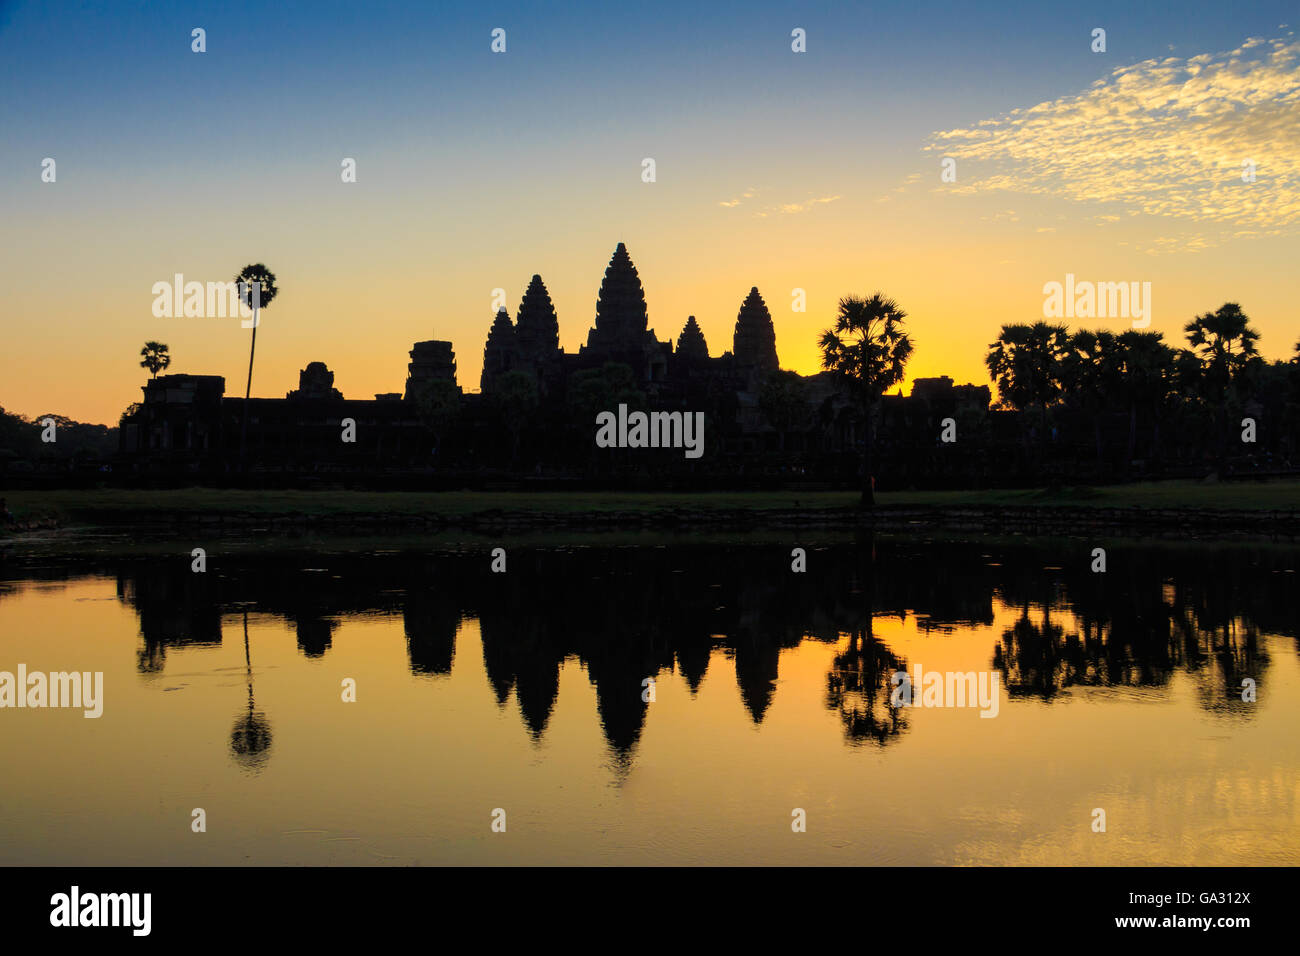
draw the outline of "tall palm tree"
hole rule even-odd
[[[1103,416],[1116,391],[1118,361],[1115,335],[1107,330],[1081,330],[1070,336],[1061,364],[1061,380],[1065,394],[1072,396],[1092,421],[1098,477],[1102,477],[1104,458],[1102,434]]]
[[[1066,326],[1039,321],[1032,324],[1005,324],[996,341],[990,345],[985,363],[998,389],[1001,401],[1021,411],[1038,405],[1041,415],[1042,441],[1046,440],[1048,407],[1061,394],[1063,387],[1063,363],[1069,347],[1069,332]]]
[[[1234,383],[1250,359],[1258,354],[1256,344],[1260,334],[1249,325],[1249,319],[1237,303],[1226,303],[1213,313],[1208,312],[1188,322],[1184,328],[1188,342],[1196,352],[1204,367],[1206,387],[1214,394]]]
[[[1174,372],[1174,353],[1163,341],[1162,332],[1128,330],[1117,337],[1117,386],[1129,409],[1129,431],[1125,463],[1125,470],[1129,469],[1135,454],[1138,413],[1140,407],[1148,409],[1152,417],[1152,438],[1150,452],[1153,456],[1157,452],[1162,406],[1172,387]]]
[[[156,378],[158,372],[166,369],[171,363],[171,359],[167,345],[156,341],[147,341],[141,351],[142,360],[140,365],[150,371],[152,378]]]
[[[267,307],[277,294],[276,277],[263,263],[246,265],[235,277],[235,282],[239,284],[240,296],[243,303],[253,310],[252,338],[250,348],[250,361],[241,429],[240,456],[242,462],[245,456],[248,415],[251,394],[251,383],[255,351],[256,333],[259,322],[260,309]]]
[[[885,391],[901,381],[913,347],[910,337],[902,328],[907,315],[894,300],[878,292],[866,298],[855,296],[845,297],[839,301],[835,327],[824,331],[819,340],[823,368],[835,372],[858,398],[864,415],[863,476],[862,507],[874,507],[872,466],[873,416],[875,406]]]
[[[1210,406],[1212,431],[1216,437],[1216,452],[1220,469],[1226,464],[1228,442],[1226,408],[1233,400],[1243,377],[1258,358],[1257,342],[1260,334],[1249,325],[1249,318],[1236,303],[1228,302],[1214,312],[1208,312],[1189,321],[1183,329],[1199,365],[1197,387],[1202,397]]]

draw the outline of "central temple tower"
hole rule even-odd
[[[642,349],[647,331],[648,318],[644,292],[639,276],[624,243],[619,242],[604,275],[597,301],[595,326],[590,329],[586,348],[594,352],[618,353]]]
[[[578,354],[589,362],[617,362],[629,365],[640,382],[655,382],[664,380],[671,345],[659,342],[648,327],[648,316],[644,292],[639,276],[624,243],[619,242],[604,275],[597,301],[595,326],[590,329],[586,344]]]

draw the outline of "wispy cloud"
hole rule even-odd
[[[831,203],[843,198],[839,195],[825,197],[811,198],[802,202],[782,204],[779,208],[780,212],[788,214],[797,214],[808,210],[818,205]]]
[[[718,205],[729,208],[741,205],[745,201],[752,198],[756,195],[757,190],[751,187],[747,190],[738,198],[734,198],[730,200],[723,201],[719,201]]]
[[[981,219],[985,221],[1000,222],[1019,222],[1020,218],[1015,210],[1008,209],[999,211],[990,215],[982,216]]]
[[[795,214],[804,212],[818,205],[831,203],[839,200],[843,196],[835,195],[833,196],[813,197],[800,202],[783,203],[776,205],[769,205],[753,213],[755,217],[764,218],[774,214]],[[760,190],[752,188],[744,192],[740,197],[718,202],[718,206],[733,208],[755,197]]]
[[[1272,235],[1293,229],[1300,220],[1300,45],[1289,32],[1285,38],[1252,38],[1230,52],[1149,60],[1117,69],[1085,91],[981,121],[974,127],[935,132],[926,148],[959,159],[959,182],[946,190],[970,193],[994,190],[1061,196],[1082,202],[1118,204],[1118,211],[1219,224],[1225,235]],[[1254,162],[1255,182],[1243,182],[1246,161]],[[1206,237],[1196,234],[1192,247],[1204,247]],[[1159,244],[1171,243],[1175,237],[1161,237]]]

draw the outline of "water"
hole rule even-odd
[[[1108,572],[1091,573],[1093,542],[955,542],[830,536],[824,542],[679,540],[561,547],[502,543],[274,552],[210,545],[206,574],[191,573],[188,543],[167,554],[37,558],[0,565],[0,669],[103,671],[104,715],[96,721],[75,710],[0,709],[0,865],[620,863],[1252,865],[1300,863],[1300,659],[1297,654],[1296,548],[1257,544],[1106,542]],[[999,711],[891,707],[891,673],[919,665],[927,671],[998,671],[1004,680]],[[793,545],[807,547],[808,572],[791,573]],[[489,551],[507,547],[507,573],[491,573]],[[1242,701],[1242,679],[1256,681],[1258,702]],[[191,831],[193,809],[205,810],[206,833]],[[344,679],[355,680],[356,703],[342,701]],[[791,831],[796,807],[806,814],[806,832]],[[495,809],[505,810],[506,832],[492,832]],[[1105,810],[1106,832],[1093,832],[1094,809]],[[643,702],[644,678],[655,677],[654,702]]]

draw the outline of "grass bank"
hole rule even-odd
[[[598,517],[753,513],[758,518],[765,513],[840,514],[855,510],[858,494],[846,491],[660,492],[525,492],[503,491],[395,492],[339,490],[294,491],[188,488],[167,490],[110,489],[88,490],[16,491],[4,493],[10,509],[21,520],[54,519],[59,525],[152,523],[177,519],[245,519],[336,518],[381,516],[430,518],[453,522],[504,514],[539,517],[593,516]],[[909,491],[878,493],[880,512],[988,509],[1042,509],[1282,512],[1300,511],[1300,481],[1283,481],[1206,483],[1193,481],[1154,482],[1112,486],[1027,490]]]
[[[345,536],[421,534],[448,531],[487,535],[585,531],[616,532],[658,531],[694,533],[870,528],[883,532],[1042,536],[1113,533],[1186,537],[1300,537],[1300,481],[1206,483],[1187,481],[1040,490],[917,491],[880,493],[877,508],[867,513],[857,507],[858,493],[848,491],[664,492],[491,491],[399,492],[336,490],[296,491],[219,489],[15,491],[5,495],[20,527],[5,529],[4,539],[101,531],[122,534],[212,533],[226,536],[318,533]]]

